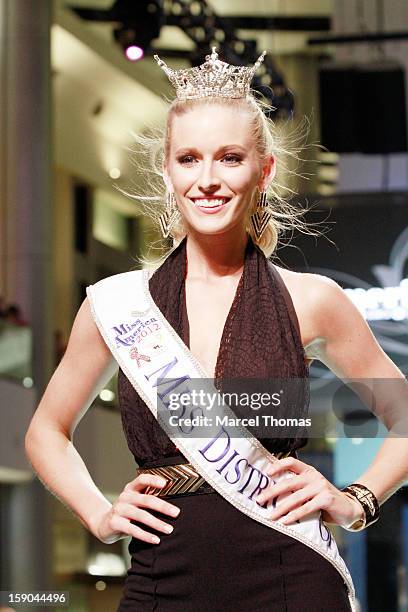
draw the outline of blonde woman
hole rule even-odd
[[[267,258],[276,248],[280,229],[299,222],[296,211],[277,196],[276,169],[280,162],[271,121],[267,120],[248,85],[263,56],[253,68],[239,68],[222,63],[214,50],[202,66],[188,71],[173,71],[158,60],[177,90],[177,99],[170,105],[162,153],[162,177],[167,196],[167,207],[153,210],[165,236],[173,236],[176,245],[149,278],[146,300],[139,299],[135,273],[114,276],[91,288],[75,319],[67,350],[50,382],[25,437],[27,453],[36,472],[48,488],[72,509],[84,525],[100,540],[108,544],[130,535],[131,562],[118,610],[174,612],[257,610],[299,612],[347,611],[356,609],[352,580],[325,523],[361,529],[378,519],[378,507],[407,479],[408,449],[398,440],[387,440],[370,468],[348,490],[340,491],[314,468],[298,459],[296,452],[306,441],[299,437],[254,439],[250,434],[234,439],[226,428],[220,431],[226,440],[225,453],[211,454],[215,437],[204,446],[186,435],[172,438],[161,420],[159,424],[150,395],[153,387],[159,389],[163,379],[154,375],[185,361],[192,373],[218,381],[223,378],[299,379],[307,382],[309,359],[303,348],[313,343],[316,356],[339,376],[350,378],[404,378],[379,346],[361,315],[336,283],[319,275],[295,273],[272,264]],[[89,404],[117,367],[119,362],[119,398],[126,440],[140,468],[137,477],[126,485],[113,505],[101,495],[71,441],[72,433]],[[129,294],[135,324],[121,323],[122,303]],[[306,387],[297,407],[299,416],[306,415],[309,398]]]

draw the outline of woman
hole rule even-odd
[[[85,526],[105,544],[132,535],[129,548],[132,558],[118,610],[203,611],[210,610],[347,611],[355,604],[350,588],[323,521],[355,530],[379,518],[377,502],[382,503],[408,478],[408,451],[402,440],[386,440],[372,465],[352,488],[341,492],[312,467],[296,458],[296,450],[305,443],[300,437],[258,440],[253,445],[268,457],[266,482],[260,469],[259,485],[245,501],[241,490],[229,496],[224,482],[209,471],[206,479],[205,455],[209,447],[201,447],[201,457],[193,452],[195,442],[181,437],[172,440],[162,419],[158,425],[147,393],[136,393],[129,363],[138,374],[146,372],[162,349],[167,330],[203,378],[308,378],[307,357],[303,347],[313,346],[313,355],[329,366],[336,375],[348,378],[404,378],[381,349],[358,311],[335,282],[318,275],[295,273],[273,265],[266,258],[275,248],[279,229],[291,215],[288,207],[281,216],[265,204],[264,192],[273,190],[277,160],[269,125],[249,91],[250,79],[261,60],[245,73],[218,61],[215,50],[202,66],[180,75],[164,66],[179,95],[169,111],[163,158],[163,178],[168,192],[168,208],[160,219],[163,235],[172,234],[179,243],[149,279],[148,292],[157,313],[150,326],[142,323],[146,335],[162,314],[164,326],[154,337],[128,349],[130,337],[143,337],[132,325],[114,325],[116,346],[126,345],[127,363],[120,361],[101,319],[96,290],[89,292],[76,317],[66,353],[51,380],[35,414],[26,437],[27,454],[44,484],[73,510]],[[119,362],[119,395],[126,440],[141,469],[112,505],[98,490],[71,442],[73,430],[97,393],[111,377],[117,365],[112,353]],[[137,277],[118,275],[109,278],[104,298],[107,311],[119,311],[122,303],[109,283]],[[307,535],[317,526],[327,547]],[[303,416],[308,393],[299,404],[299,414]],[[134,316],[143,316],[143,301]],[[135,284],[128,290],[137,295]]]

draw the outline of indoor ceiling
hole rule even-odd
[[[254,0],[250,3],[246,0],[205,0],[218,16],[227,18],[240,16],[259,17],[309,17],[316,16],[330,18],[333,12],[333,6],[334,0],[292,0]],[[307,46],[307,39],[316,32],[310,31],[297,31],[281,30],[272,32],[271,29],[257,30],[238,29],[237,33],[241,39],[256,39],[259,52],[267,48],[269,53],[280,55],[288,53],[315,53],[320,51]],[[56,10],[56,19],[59,23],[62,13],[69,14],[89,36],[110,47],[117,48],[117,44],[113,39],[113,23],[83,21],[68,7],[101,9],[106,10],[111,8],[114,0],[55,0]],[[159,49],[164,48],[190,52],[195,48],[195,44],[191,39],[180,27],[164,25],[161,30],[160,37],[153,41],[153,47]],[[150,64],[153,60],[146,57],[140,64]],[[140,66],[135,63],[132,67],[136,75]],[[178,59],[174,62],[186,65],[186,61]]]
[[[123,51],[113,39],[113,23],[83,21],[70,7],[109,9],[113,4],[112,0],[54,0],[54,24],[52,34],[52,62],[54,77],[56,144],[56,163],[92,183],[110,188],[113,184],[107,173],[111,167],[120,167],[123,180],[133,172],[126,147],[132,144],[131,131],[136,132],[164,118],[166,109],[162,95],[172,96],[173,89],[151,56],[133,64],[125,58]],[[281,17],[332,16],[333,0],[255,0],[249,5],[247,0],[206,0],[219,16],[255,16]],[[307,47],[307,40],[314,32],[251,30],[236,31],[244,39],[256,39],[259,52],[265,49],[274,56],[317,54],[316,49]],[[153,48],[192,51],[195,45],[189,36],[177,26],[163,26],[159,38],[153,41]],[[166,60],[172,67],[188,67],[187,59],[173,58]],[[128,211],[134,211],[134,203],[129,203]]]

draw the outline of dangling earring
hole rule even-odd
[[[160,229],[164,238],[168,237],[172,228],[177,220],[179,216],[179,212],[175,196],[173,192],[167,192],[166,197],[166,208],[164,212],[159,216]]]
[[[251,215],[251,224],[258,241],[259,241],[266,227],[272,216],[272,214],[268,208],[269,207],[269,203],[266,198],[267,198],[267,191],[260,191],[259,198],[257,204],[257,208],[255,212]]]

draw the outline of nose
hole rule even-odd
[[[220,186],[220,181],[214,173],[214,168],[212,163],[209,159],[208,161],[203,161],[200,175],[198,181],[198,187],[202,192],[209,193],[215,192]]]

